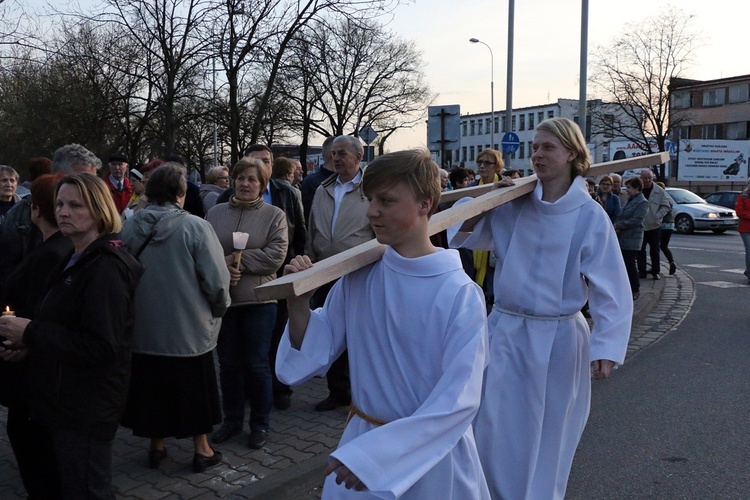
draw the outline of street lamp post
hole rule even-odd
[[[490,134],[491,136],[490,147],[494,149],[494,131],[495,125],[494,102],[494,56],[491,47],[486,43],[476,38],[470,38],[469,41],[473,44],[479,43],[487,47],[490,52],[491,58],[491,117]]]

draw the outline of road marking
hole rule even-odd
[[[699,282],[698,284],[710,286],[720,288],[729,288],[742,287],[746,287],[746,285],[734,283],[723,281],[712,281],[710,282]]]
[[[721,271],[725,272],[739,274],[744,274],[745,270],[743,269],[724,269]]]
[[[700,269],[717,268],[720,266],[716,265],[696,264],[688,264],[681,266],[684,267],[690,267]]]

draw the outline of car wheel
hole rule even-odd
[[[724,229],[712,229],[712,231],[716,234],[721,234],[726,232],[728,230]]]
[[[683,234],[691,234],[694,230],[694,223],[692,219],[689,215],[685,214],[679,214],[675,219],[675,227],[678,233]]]

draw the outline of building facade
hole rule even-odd
[[[520,143],[517,151],[511,155],[506,168],[523,170],[525,176],[531,173],[531,146],[536,126],[546,119],[557,117],[565,117],[578,122],[578,99],[558,99],[555,103],[513,109],[511,119],[511,131],[518,135]],[[452,164],[476,169],[476,157],[483,149],[490,148],[501,150],[501,142],[504,134],[505,110],[495,113],[493,124],[490,113],[468,114],[461,116],[460,127],[460,145],[453,152]],[[618,129],[614,124],[629,119],[613,105],[599,100],[591,100],[586,103],[589,111],[597,110],[587,116],[586,138],[594,163],[609,161],[609,142],[616,139],[613,130]],[[494,129],[494,141],[490,140]]]

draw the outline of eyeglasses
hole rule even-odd
[[[478,166],[485,165],[493,165],[497,163],[495,161],[491,161],[477,160],[476,163]]]

